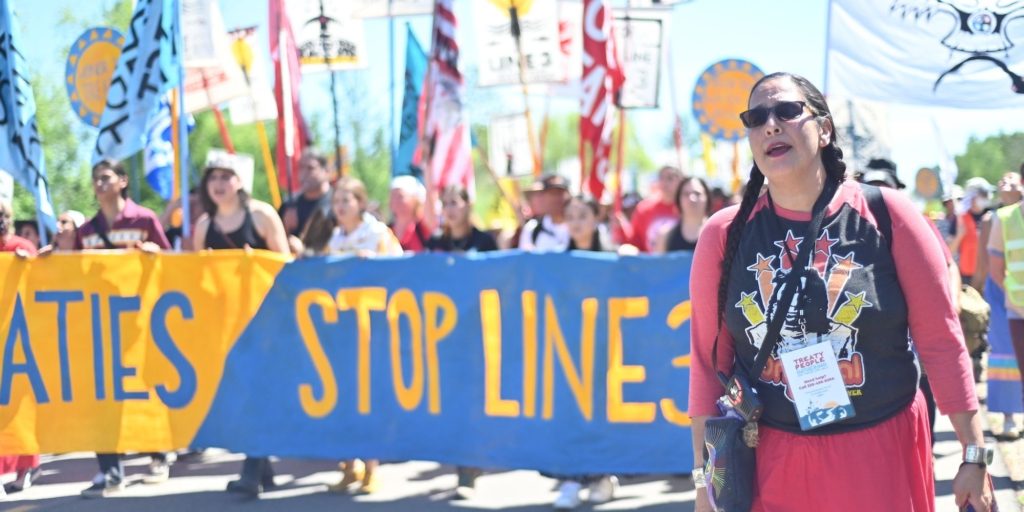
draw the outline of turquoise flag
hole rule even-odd
[[[42,226],[52,231],[56,230],[55,217],[49,195],[44,158],[36,120],[36,106],[25,59],[19,48],[21,35],[14,21],[9,0],[0,0],[0,169],[6,171],[32,194],[36,200],[37,218]],[[45,232],[40,229],[40,233],[45,239]]]
[[[418,107],[423,87],[424,78],[428,64],[427,56],[414,34],[409,24],[407,24],[407,42],[405,80],[399,147],[393,164],[392,175],[396,176],[413,174],[412,169],[412,163],[414,154],[419,141],[418,123],[419,125]],[[423,176],[417,176],[421,181]]]
[[[160,99],[180,81],[181,58],[176,13],[179,7],[177,0],[139,0],[131,20],[126,40],[108,91],[106,106],[99,125],[100,131],[93,151],[93,164],[103,159],[124,159],[143,149],[149,117],[158,113]]]

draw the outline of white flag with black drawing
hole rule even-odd
[[[979,109],[1024,107],[1024,23],[1017,23],[1024,15],[1024,1],[988,0],[831,0],[828,38],[826,93],[830,95],[899,103]]]

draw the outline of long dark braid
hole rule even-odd
[[[743,199],[736,214],[727,231],[724,255],[721,264],[721,274],[718,288],[717,307],[717,321],[715,342],[716,352],[718,339],[724,319],[732,264],[739,249],[744,228],[760,195],[765,178],[755,162],[751,169]],[[803,94],[808,108],[818,119],[827,119],[831,125],[830,143],[821,150],[821,157],[827,180],[840,184],[845,180],[846,164],[842,161],[843,153],[837,142],[837,136],[831,113],[823,95],[812,83],[802,76],[783,72],[779,72],[764,76],[755,83],[751,90],[751,95],[763,83],[776,79],[789,78]]]

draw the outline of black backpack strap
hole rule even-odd
[[[811,258],[813,243],[801,244],[798,254],[795,258],[789,251],[785,252],[791,263],[791,270],[785,277],[782,287],[777,287],[766,311],[773,314],[768,320],[767,331],[753,362],[748,378],[750,382],[757,382],[775,348],[781,340],[780,334],[794,297],[801,285],[801,278],[805,273]],[[812,209],[812,218],[807,227],[805,238],[812,241],[816,239],[826,216],[828,205],[839,187],[834,181],[828,181],[825,185]],[[718,332],[716,334],[712,349],[712,365],[724,387],[728,388],[728,377],[717,369]],[[774,209],[769,192],[769,208]]]
[[[543,226],[543,222],[544,216],[540,216],[538,217],[534,217],[536,223],[531,233],[531,238],[534,245],[537,241],[541,233],[548,232],[546,233],[553,234]]]
[[[878,225],[878,229],[885,239],[890,248],[892,247],[892,222],[887,205],[886,206],[880,187],[861,183],[860,185],[870,210]]]
[[[101,228],[98,218],[98,216],[91,218],[90,223],[98,236],[100,237],[104,244],[106,249],[117,249],[116,245],[114,245],[108,236],[106,230],[102,229]]]

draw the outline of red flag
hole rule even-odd
[[[298,173],[298,163],[303,150],[309,143],[310,138],[300,109],[299,94],[301,79],[297,47],[285,6],[285,0],[269,0],[270,42],[271,55],[275,71],[275,98],[278,110],[277,151],[277,166],[281,185],[296,193],[300,188]],[[288,175],[289,168],[291,173],[290,179]]]
[[[616,93],[621,89],[624,79],[612,35],[611,9],[605,0],[584,0],[583,27],[583,63],[580,129],[580,159],[583,172],[588,178],[588,187],[592,196],[599,199],[604,191],[604,183],[609,167],[612,125],[609,121],[609,113]]]
[[[428,88],[429,102],[424,126],[427,139],[433,147],[431,162],[426,163],[432,167],[434,186],[441,188],[450,185],[461,185],[473,194],[474,177],[469,128],[463,107],[462,98],[464,80],[458,67],[459,49],[455,35],[457,24],[453,9],[453,0],[435,0],[432,39]]]

